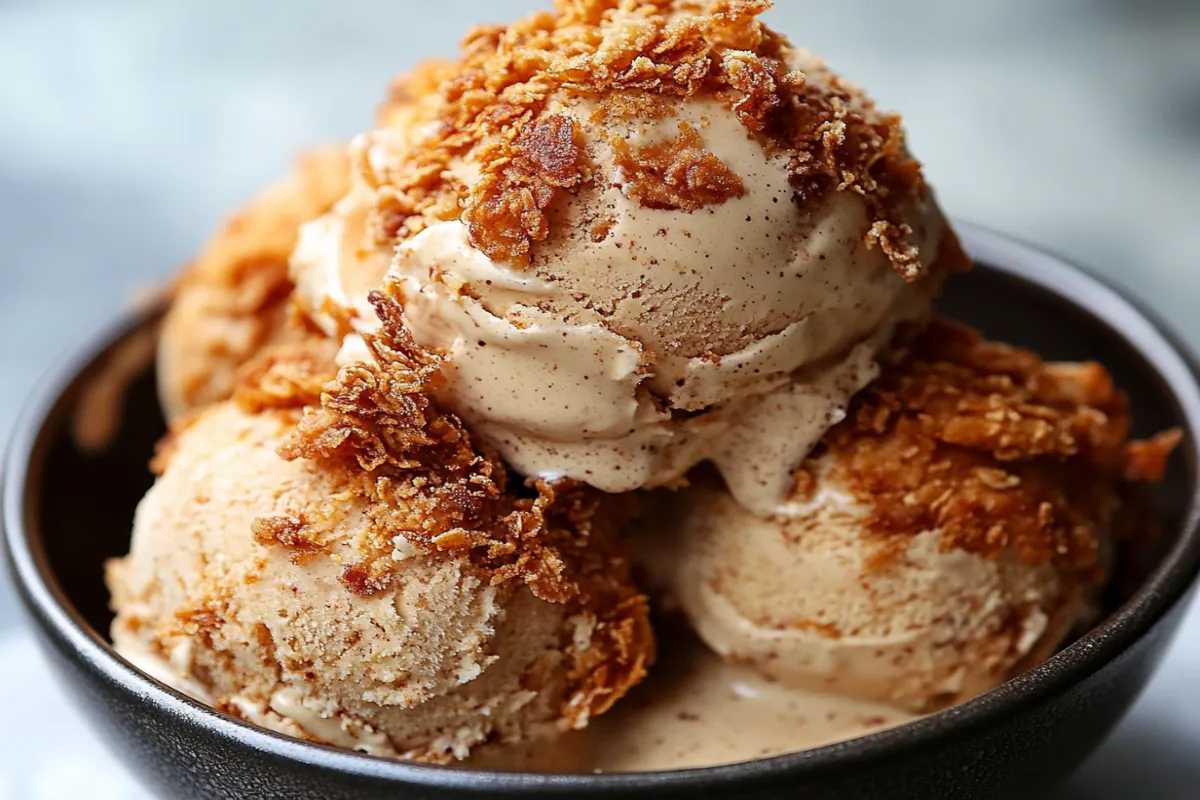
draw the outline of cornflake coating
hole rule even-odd
[[[568,476],[612,493],[677,484],[698,463],[714,461],[739,501],[759,513],[774,513],[784,501],[795,468],[874,372],[874,352],[886,344],[895,325],[923,318],[943,278],[969,263],[907,150],[898,119],[878,112],[868,98],[759,22],[765,2],[633,2],[563,3],[510,25],[479,28],[467,37],[459,61],[429,64],[396,84],[375,128],[355,141],[355,192],[307,233],[305,255],[292,261],[306,306],[343,305],[353,328],[376,324],[365,296],[380,288],[397,299],[414,342],[447,357],[437,397],[521,475]],[[327,335],[347,337],[342,360],[364,357],[356,336],[335,320],[324,321]]]
[[[549,757],[558,751],[557,736],[604,712],[645,674],[655,648],[645,600],[633,584],[621,531],[634,511],[630,498],[610,497],[568,481],[511,486],[507,472],[491,454],[476,449],[458,419],[442,412],[423,394],[436,378],[437,360],[405,339],[383,335],[368,342],[381,366],[336,368],[325,341],[269,349],[244,368],[233,400],[211,405],[175,428],[159,459],[160,478],[139,508],[130,556],[110,564],[108,579],[117,616],[112,633],[119,649],[174,686],[224,711],[290,735],[387,756],[442,762],[536,740]],[[381,315],[399,312],[376,298]]]
[[[636,150],[619,136],[611,136],[616,162],[630,182],[629,195],[646,208],[661,209],[677,209],[692,212],[710,204],[718,204],[732,197],[745,195],[746,189],[740,178],[710,152],[702,148],[702,141],[694,129],[681,122],[679,135],[665,146],[653,145]]]
[[[669,117],[673,104],[702,95],[717,98],[770,153],[785,159],[797,204],[814,207],[835,191],[860,194],[868,205],[870,245],[879,245],[902,276],[915,280],[920,264],[900,208],[928,192],[917,162],[906,153],[899,117],[878,112],[861,91],[836,77],[814,58],[799,55],[784,38],[766,28],[757,18],[772,5],[765,0],[716,0],[712,2],[633,0],[581,3],[558,0],[554,11],[537,13],[510,25],[478,27],[464,39],[460,61],[429,63],[395,84],[380,117],[393,130],[421,131],[415,142],[406,134],[385,160],[361,154],[358,165],[369,185],[379,190],[378,229],[383,243],[406,239],[434,222],[461,218],[469,224],[471,243],[492,259],[521,261],[550,233],[546,210],[558,193],[589,184],[595,173],[569,122],[555,111],[557,103],[581,100],[596,103],[595,120]],[[685,130],[669,149],[649,157],[622,156],[643,168],[633,176],[630,196],[652,208],[698,209],[740,194],[740,181],[711,153],[697,149]]]
[[[169,417],[175,419],[206,404],[228,398],[235,385],[237,369],[267,345],[304,339],[308,334],[303,323],[289,319],[289,301],[293,286],[288,274],[288,262],[301,225],[327,212],[349,187],[350,163],[344,147],[331,147],[311,152],[299,160],[292,176],[264,191],[251,205],[236,215],[220,230],[177,280],[170,309],[164,320],[158,355],[160,396]]]
[[[991,559],[1011,550],[1027,565],[1053,564],[1059,572],[1089,582],[1101,578],[1100,541],[1120,502],[1119,489],[1125,479],[1160,480],[1167,456],[1179,440],[1175,431],[1145,442],[1127,442],[1131,423],[1126,399],[1100,364],[1046,363],[1029,351],[987,341],[967,327],[940,318],[928,326],[913,342],[899,351],[880,377],[854,400],[849,418],[826,436],[824,456],[836,462],[831,475],[873,510],[868,525],[879,537],[910,536],[928,530],[941,530],[944,549],[959,549]]]
[[[492,585],[518,583],[546,602],[565,605],[595,621],[585,660],[573,676],[577,689],[572,701],[574,722],[582,727],[589,715],[602,713],[642,676],[654,653],[644,597],[634,588],[620,533],[637,511],[633,495],[608,495],[571,480],[529,480],[524,487],[510,488],[508,471],[493,453],[476,445],[458,418],[439,409],[429,396],[438,379],[439,358],[416,346],[399,320],[400,307],[378,292],[370,298],[383,323],[379,334],[364,336],[375,361],[345,366],[324,388],[319,407],[309,407],[278,451],[285,460],[307,459],[353,475],[354,490],[367,502],[371,533],[359,542],[360,559],[342,567],[341,582],[350,592],[368,596],[388,589],[398,577],[393,556],[397,539],[419,551],[467,558],[487,575]],[[278,522],[263,522],[261,528],[281,544]],[[282,528],[284,539],[302,540],[285,519]],[[301,377],[288,383],[301,385],[307,378],[308,363],[298,362]],[[239,403],[256,393],[247,388],[239,390]],[[311,544],[305,539],[297,549],[307,553]]]

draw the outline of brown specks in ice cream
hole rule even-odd
[[[356,199],[308,230],[306,257],[293,259],[298,285],[314,309],[328,299],[356,310],[355,326],[372,328],[368,290],[393,291],[414,341],[446,358],[438,398],[516,471],[527,476],[567,476],[612,493],[675,483],[698,461],[717,461],[739,499],[760,511],[777,509],[805,447],[798,441],[750,466],[740,442],[763,439],[761,419],[732,409],[769,408],[782,427],[805,428],[815,442],[871,373],[873,357],[897,322],[923,317],[943,275],[961,265],[934,264],[961,254],[905,145],[898,117],[879,112],[865,95],[761,23],[768,2],[559,2],[552,11],[470,33],[458,62],[426,65],[397,85],[380,121],[354,148]],[[361,285],[357,252],[381,253],[388,273]],[[349,336],[340,362],[365,357],[357,337]],[[350,253],[329,232],[356,230]],[[349,332],[326,320],[325,333],[341,339]]]
[[[292,735],[380,754],[435,761],[465,758],[477,744],[514,744],[579,727],[606,710],[644,675],[655,648],[645,600],[633,584],[621,531],[632,512],[625,498],[609,497],[569,481],[512,487],[505,467],[488,451],[478,449],[461,423],[429,400],[426,391],[436,380],[438,360],[406,340],[385,334],[367,339],[377,365],[352,364],[325,385],[316,408],[285,407],[306,402],[326,351],[276,350],[242,372],[245,385],[261,379],[268,388],[243,385],[238,394],[248,404],[216,403],[176,430],[163,474],[140,508],[130,556],[110,566],[108,577],[118,615],[112,633],[121,651],[163,665],[172,683],[255,722]],[[381,314],[398,313],[377,296]]]
[[[621,529],[634,513],[633,497],[607,495],[573,480],[528,482],[528,497],[509,489],[506,469],[490,451],[478,448],[458,417],[444,412],[431,400],[430,391],[437,384],[440,359],[416,346],[399,321],[400,307],[378,292],[371,298],[381,319],[392,322],[364,337],[375,361],[347,366],[325,388],[320,407],[309,409],[279,451],[286,458],[344,465],[356,475],[351,490],[366,499],[373,525],[360,550],[365,557],[343,568],[342,582],[358,594],[372,594],[388,589],[396,575],[392,567],[398,540],[420,552],[461,554],[485,572],[493,586],[515,581],[546,602],[563,604],[594,620],[587,658],[592,667],[578,669],[577,715],[581,725],[591,713],[601,713],[642,675],[654,649],[644,599],[630,583],[628,558],[621,554]]]
[[[645,598],[633,582],[625,532],[635,515],[635,490],[672,486],[660,524],[633,540],[708,650],[688,649],[615,716],[592,764],[599,769],[682,767],[763,756],[877,729],[982,692],[1052,652],[1089,613],[1130,513],[1129,483],[1161,477],[1178,432],[1131,444],[1126,402],[1097,364],[1052,364],[928,315],[943,278],[969,265],[906,146],[900,120],[759,21],[770,0],[556,0],[553,10],[469,33],[458,61],[427,64],[395,85],[375,128],[350,148],[305,160],[292,183],[272,191],[227,227],[181,281],[160,351],[163,398],[174,423],[153,464],[160,477],[138,510],[130,555],[108,568],[119,651],[215,708],[296,737],[424,762],[478,758],[584,727],[645,677],[655,646]]]

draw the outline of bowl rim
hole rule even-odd
[[[959,736],[1000,722],[1097,672],[1141,638],[1185,596],[1200,569],[1200,485],[1193,487],[1177,541],[1131,598],[1105,620],[1039,666],[974,699],[895,728],[804,751],[726,765],[657,772],[586,774],[549,774],[489,771],[409,763],[294,739],[224,715],[146,676],[117,654],[69,603],[25,521],[32,510],[29,475],[68,392],[83,370],[151,316],[146,309],[132,310],[68,353],[43,380],[21,412],[3,463],[2,526],[9,569],[26,609],[48,635],[111,684],[174,717],[179,723],[276,757],[349,776],[448,790],[531,794],[546,792],[618,793],[632,789],[690,790],[729,787],[781,775],[816,777],[880,758],[892,758],[937,739]],[[1154,367],[1184,424],[1194,433],[1200,432],[1200,366],[1183,342],[1156,314],[1121,290],[1052,253],[978,226],[960,223],[957,228],[969,253],[985,266],[1059,297],[1102,320]],[[1191,476],[1200,470],[1200,436],[1185,437],[1185,455]]]

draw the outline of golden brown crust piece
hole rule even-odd
[[[633,496],[608,495],[573,481],[531,481],[515,490],[500,459],[475,443],[457,416],[440,411],[430,394],[439,379],[440,358],[416,346],[401,322],[399,305],[377,292],[370,298],[384,324],[378,334],[363,336],[377,363],[357,363],[334,373],[323,353],[274,351],[244,370],[236,399],[247,410],[309,405],[279,452],[286,459],[308,458],[345,473],[349,490],[366,499],[372,536],[360,548],[374,555],[342,568],[341,582],[351,592],[366,595],[385,590],[400,575],[393,555],[399,540],[420,551],[464,554],[497,585],[517,581],[545,601],[565,604],[596,620],[588,647],[565,641],[564,646],[575,658],[574,689],[563,717],[580,727],[590,715],[602,713],[642,677],[654,654],[646,600],[633,584],[622,531],[635,512]],[[260,542],[286,547],[300,560],[320,551],[319,521],[273,518],[257,521],[254,533]],[[312,405],[314,385],[327,378],[316,405]]]
[[[618,135],[610,138],[617,164],[630,184],[626,190],[631,198],[649,209],[678,209],[691,212],[709,205],[724,203],[729,198],[745,195],[746,189],[741,179],[712,153],[704,149],[700,135],[686,123],[680,123],[680,134],[667,144],[635,148]]]
[[[319,404],[324,385],[336,374],[335,358],[338,348],[337,342],[326,337],[313,336],[266,348],[239,370],[238,381],[233,393],[233,399],[246,413],[257,413],[269,409],[292,409]]]
[[[928,530],[942,530],[945,549],[960,549],[991,558],[1011,549],[1028,565],[1053,563],[1067,575],[1089,583],[1102,577],[1100,537],[1110,531],[1125,479],[1159,478],[1167,455],[1179,440],[1175,432],[1145,442],[1126,443],[1130,422],[1126,400],[1100,364],[1048,364],[1029,351],[990,342],[963,325],[938,318],[897,354],[881,376],[854,399],[848,419],[828,433],[824,445],[839,478],[872,510],[871,527],[882,537],[910,536]]]
[[[349,189],[350,163],[344,147],[330,147],[304,155],[290,178],[264,192],[254,203],[231,219],[181,275],[175,288],[172,306],[166,318],[160,352],[160,391],[170,416],[175,417],[228,397],[233,390],[237,369],[265,346],[307,337],[303,324],[289,318],[289,299],[293,288],[287,265],[301,225],[327,211]]]
[[[918,163],[907,155],[898,116],[879,114],[859,90],[823,73],[817,81],[788,65],[791,46],[757,19],[772,4],[767,0],[557,0],[555,11],[538,13],[510,25],[477,28],[464,39],[461,61],[428,63],[394,86],[380,119],[386,124],[437,131],[415,147],[401,147],[388,165],[378,169],[363,158],[358,165],[368,183],[379,189],[379,231],[385,245],[413,235],[435,220],[465,219],[474,245],[492,258],[522,261],[549,232],[545,210],[557,193],[591,181],[592,173],[551,101],[564,98],[599,98],[599,115],[659,117],[676,101],[703,94],[719,98],[767,148],[786,157],[797,203],[816,204],[834,191],[852,191],[864,197],[871,217],[867,243],[880,246],[903,276],[915,280],[920,265],[903,220],[902,207],[927,193]],[[738,195],[739,181],[711,155],[682,140],[673,155],[650,160],[680,165],[658,187],[670,186],[669,201],[662,191],[642,191],[636,198],[654,207],[694,209]],[[480,166],[480,178],[467,186],[449,167],[468,159]],[[547,164],[532,141],[552,139],[554,156]]]

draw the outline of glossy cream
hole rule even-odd
[[[330,336],[343,336],[345,322],[370,327],[375,323],[374,312],[367,300],[369,292],[380,288],[391,258],[390,253],[373,245],[368,228],[372,197],[364,186],[356,183],[331,212],[301,226],[297,243],[290,260],[289,271],[295,286],[294,296],[310,319]]]

